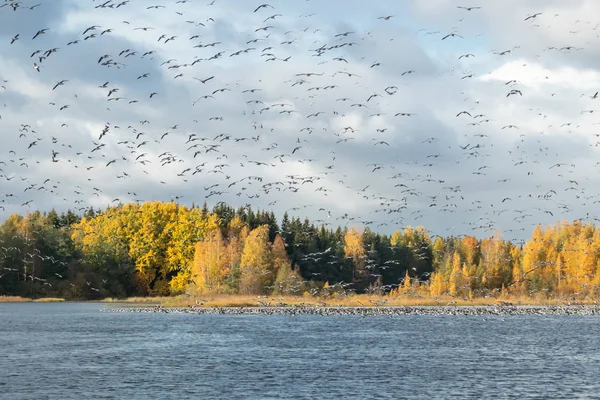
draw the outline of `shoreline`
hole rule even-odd
[[[30,302],[41,303],[67,302],[69,302],[63,298],[46,297],[42,298],[29,298],[17,296],[0,296],[0,303],[26,303]]]
[[[242,315],[249,314],[272,315],[319,315],[323,316],[332,315],[385,316],[418,315],[430,315],[434,316],[447,315],[481,316],[500,315],[600,315],[600,306],[594,305],[531,306],[498,305],[494,306],[389,306],[383,307],[379,306],[367,307],[340,306],[336,307],[326,306],[312,306],[234,307],[176,307],[170,308],[159,306],[150,307],[108,308],[100,310],[104,312],[125,313],[162,313],[185,314],[211,314]]]

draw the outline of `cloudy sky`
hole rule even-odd
[[[383,234],[408,225],[423,225],[434,234],[473,234],[484,238],[499,229],[507,239],[529,238],[535,224],[580,219],[594,221],[600,197],[600,98],[599,49],[600,3],[594,0],[471,2],[443,0],[365,2],[360,0],[272,0],[267,4],[245,0],[158,0],[154,3],[141,0],[40,0],[8,1],[0,5],[0,221],[12,213],[105,207],[120,202],[161,200],[192,204],[226,202],[237,207],[248,204],[335,225],[369,226]]]

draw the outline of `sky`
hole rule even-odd
[[[332,226],[352,226],[387,233],[410,226],[423,226],[433,235],[473,235],[484,238],[500,231],[505,239],[518,241],[529,238],[535,226],[579,219],[594,223],[600,196],[600,73],[598,69],[600,5],[596,0],[484,1],[419,0],[366,2],[357,0],[272,0],[268,3],[245,0],[163,0],[151,1],[71,0],[3,1],[0,11],[0,222],[13,213],[96,209],[127,202],[164,201],[213,206],[219,202],[274,211],[279,218],[285,213]]]

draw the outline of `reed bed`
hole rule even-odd
[[[0,296],[0,303],[12,303],[35,302],[64,302],[65,300],[66,299],[60,298],[39,298],[35,299],[18,296]]]

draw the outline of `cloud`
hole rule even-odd
[[[600,84],[600,74],[596,71],[588,68],[584,70],[568,66],[552,69],[543,67],[542,65],[534,63],[529,63],[524,59],[509,61],[498,68],[485,75],[478,78],[483,81],[495,81],[508,82],[515,79],[517,84],[532,88],[540,91],[545,85],[549,89],[568,89],[587,90]]]
[[[0,218],[34,209],[104,207],[114,202],[179,199],[187,204],[224,201],[236,206],[248,204],[336,224],[368,224],[385,233],[407,225],[424,225],[434,233],[491,235],[496,227],[505,231],[506,238],[525,239],[536,223],[552,223],[560,219],[594,219],[590,207],[598,198],[598,101],[599,72],[595,63],[598,25],[586,16],[600,10],[593,0],[501,3],[474,2],[472,11],[456,8],[464,4],[449,0],[398,2],[388,0],[367,6],[361,1],[282,1],[253,13],[257,5],[238,0],[217,0],[213,5],[167,1],[164,8],[150,9],[142,2],[131,1],[122,6],[100,7],[101,3],[67,0],[45,3],[30,10],[26,1],[14,12],[11,7],[0,7],[0,127],[2,134],[0,158]],[[49,28],[45,34],[31,40],[41,28]],[[441,38],[453,32],[463,37]]]

